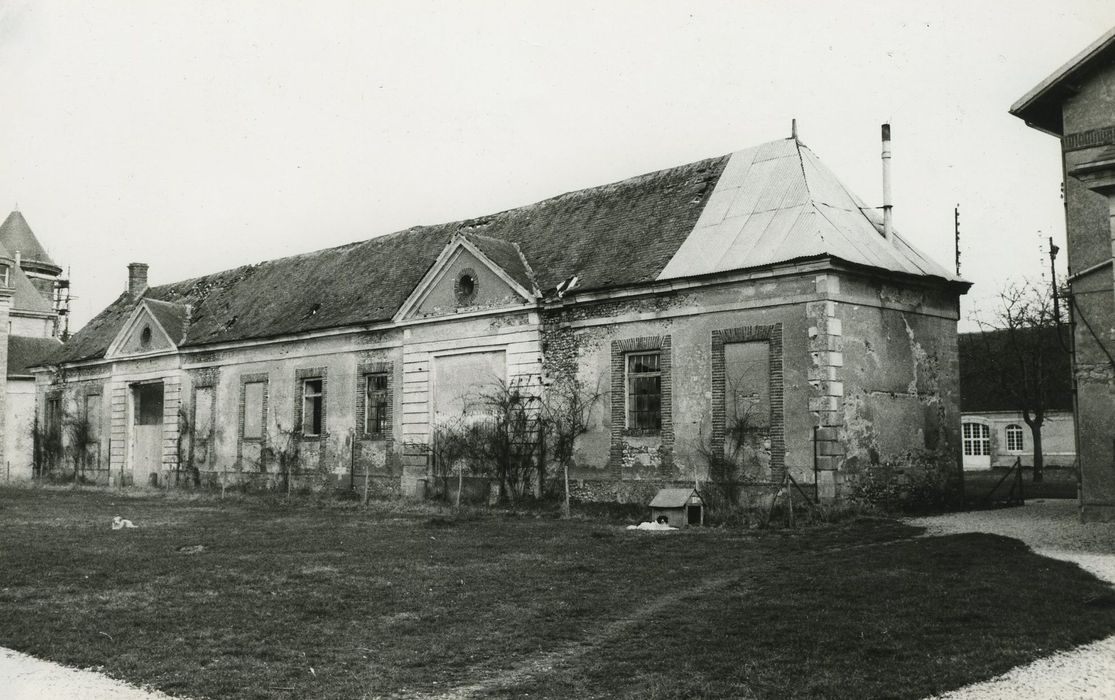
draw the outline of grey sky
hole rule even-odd
[[[18,206],[57,262],[72,271],[78,326],[124,290],[128,261],[148,261],[153,285],[378,235],[414,225],[467,218],[788,136],[795,116],[801,138],[854,191],[871,204],[880,201],[879,123],[893,122],[895,223],[901,233],[943,265],[952,266],[953,205],[961,204],[963,275],[976,283],[964,313],[1007,280],[1043,272],[1038,232],[1064,240],[1057,142],[1007,114],[1008,105],[1115,23],[1115,4],[1107,0],[1032,2],[552,2],[32,2],[0,1],[0,210]]]

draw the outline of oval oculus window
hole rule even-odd
[[[458,275],[456,285],[456,298],[458,305],[464,306],[470,305],[475,301],[477,290],[477,281],[474,271],[470,269],[465,269]]]
[[[140,345],[145,348],[151,345],[152,333],[150,326],[144,326],[140,334]]]

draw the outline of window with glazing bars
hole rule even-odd
[[[962,427],[963,431],[963,449],[964,455],[971,456],[985,456],[991,454],[990,445],[990,432],[988,426],[982,424],[970,423],[964,423]]]
[[[321,378],[308,379],[303,382],[303,401],[302,434],[306,436],[317,436],[321,434],[323,418],[323,382]]]
[[[1007,426],[1005,430],[1007,446],[1008,451],[1021,451],[1024,449],[1023,436],[1023,431],[1021,426],[1017,424],[1012,424]]]
[[[633,430],[661,430],[661,369],[659,352],[633,353],[627,356],[627,428]]]
[[[372,434],[385,434],[388,430],[388,400],[387,373],[378,373],[366,375],[365,433]]]

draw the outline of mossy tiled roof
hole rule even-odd
[[[57,352],[62,345],[60,341],[54,337],[49,338],[18,336],[8,336],[7,370],[8,377],[29,377],[33,376],[29,368],[42,364],[45,359]]]
[[[480,218],[432,226],[420,226],[360,242],[242,267],[147,289],[144,298],[191,306],[190,322],[179,347],[270,337],[315,330],[389,321],[455,233],[464,233],[519,282],[534,281],[541,290],[551,289],[574,275],[580,278],[578,289],[615,287],[653,281],[689,233],[728,158],[723,156],[643,175],[612,184],[564,194],[537,203]],[[138,301],[125,292],[70,339],[54,361],[68,362],[101,358]]]
[[[559,196],[485,217],[432,226],[421,226],[356,243],[242,267],[148,289],[145,298],[190,307],[179,348],[284,335],[389,321],[454,236],[463,235],[525,288],[549,292],[576,275],[578,291],[608,289],[827,256],[875,268],[968,286],[907,244],[897,235],[886,241],[870,213],[797,139],[788,139]],[[76,334],[57,357],[61,363],[101,358],[137,301],[125,293]]]

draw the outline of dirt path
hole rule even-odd
[[[1079,523],[1076,501],[1033,501],[1024,507],[954,514],[911,520],[910,524],[928,527],[928,535],[982,532],[1003,535],[1021,540],[1041,555],[1073,562],[1102,579],[1115,584],[1115,523]],[[939,696],[939,700],[1017,700],[1064,698],[1105,700],[1115,697],[1115,635],[1104,639],[1018,667],[1001,676]]]
[[[580,658],[589,653],[600,645],[623,636],[633,627],[664,609],[675,604],[688,597],[699,595],[723,588],[739,578],[730,576],[708,579],[694,587],[665,594],[636,609],[629,615],[609,622],[593,631],[589,637],[562,645],[555,649],[530,658],[516,668],[468,685],[458,687],[439,695],[429,696],[445,700],[465,700],[476,697],[482,697],[495,691],[510,689],[536,676],[550,672],[557,666]]]
[[[533,677],[553,671],[558,666],[577,660],[602,645],[625,635],[636,625],[666,608],[676,604],[686,598],[702,595],[725,587],[743,578],[746,574],[710,578],[697,585],[687,589],[664,594],[636,609],[626,616],[609,622],[592,631],[585,639],[567,643],[553,650],[527,659],[517,667],[477,682],[465,685],[437,694],[419,694],[404,696],[414,698],[435,698],[439,700],[467,700],[488,695],[493,692],[512,689]],[[895,540],[862,544],[846,545],[818,550],[815,554],[838,551],[890,546],[905,540]],[[744,697],[752,698],[757,696],[749,695]]]
[[[8,649],[0,648],[0,694],[7,700],[42,700],[60,698],[71,700],[169,700],[170,696],[157,692],[150,692],[110,678],[94,671],[74,669],[39,659]]]

